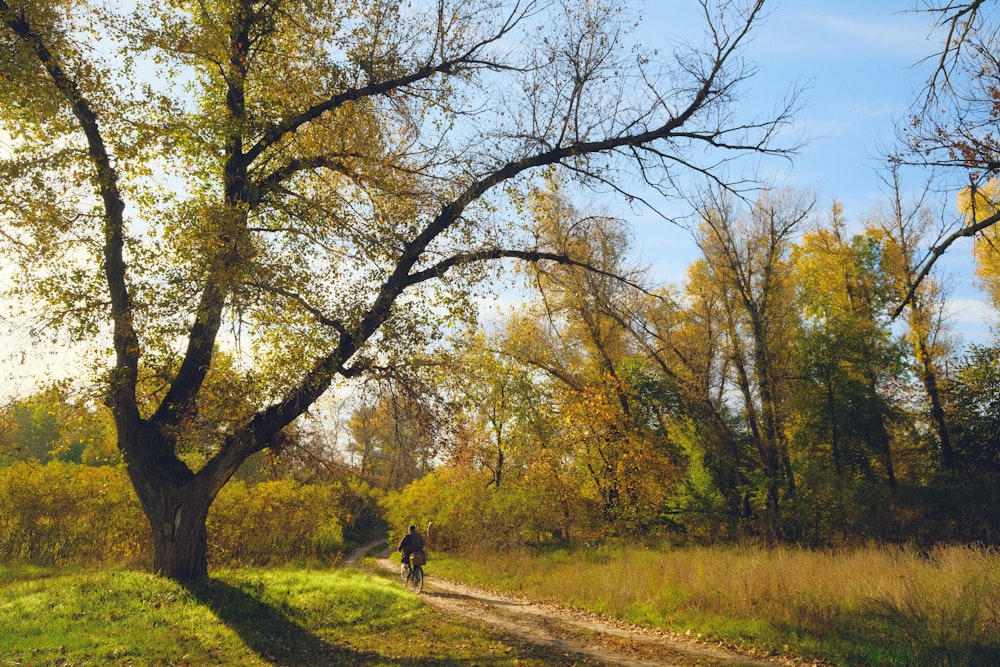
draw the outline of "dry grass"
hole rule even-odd
[[[1000,664],[1000,552],[969,546],[948,546],[925,551],[883,546],[833,551],[812,551],[787,547],[768,549],[755,547],[655,549],[627,546],[603,546],[593,549],[508,554],[495,561],[487,556],[465,564],[467,575],[479,583],[514,590],[530,596],[576,605],[639,623],[696,631],[724,641],[750,644],[769,650],[825,658],[837,664],[936,664],[961,665]]]

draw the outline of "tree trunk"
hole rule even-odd
[[[955,467],[955,458],[940,391],[938,387],[938,375],[931,354],[925,341],[921,339],[918,344],[918,356],[921,366],[921,380],[931,404],[930,415],[938,434],[943,466],[949,469]]]
[[[204,482],[192,476],[186,483],[179,484],[168,481],[153,475],[136,480],[136,474],[129,470],[152,532],[153,552],[153,569],[155,573],[182,582],[204,580],[208,575],[206,519],[212,499],[204,488]]]
[[[155,573],[182,582],[198,581],[208,577],[206,522],[208,511],[215,494],[208,477],[197,476],[182,462],[173,455],[167,439],[150,428],[145,430],[144,437],[122,448],[126,458],[127,470],[151,528],[153,548],[153,569]]]
[[[183,491],[165,491],[155,502],[155,510],[147,513],[153,532],[154,561],[153,568],[157,574],[179,581],[195,581],[207,578],[208,573],[207,552],[207,534],[206,523],[210,502],[198,493],[187,493]]]

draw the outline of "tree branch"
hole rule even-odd
[[[975,0],[957,3],[953,0],[949,0],[944,6],[928,4],[927,12],[940,14],[935,26],[947,26],[947,31],[935,70],[927,84],[924,106],[925,111],[929,110],[929,106],[937,99],[938,80],[946,87],[951,88],[950,72],[960,56],[962,48],[970,35],[976,17],[985,0]]]
[[[16,11],[4,0],[0,0],[0,16],[5,24],[15,35],[26,43],[60,94],[70,107],[87,141],[89,159],[96,172],[96,182],[103,205],[105,275],[109,292],[114,329],[113,338],[116,355],[116,368],[109,398],[117,419],[123,419],[135,425],[139,418],[135,391],[140,351],[126,275],[126,264],[124,258],[124,203],[119,187],[119,176],[113,165],[96,114],[88,101],[82,94],[76,81],[65,71],[40,34],[31,27],[23,11]]]
[[[442,50],[441,57],[437,63],[427,63],[411,72],[342,91],[281,122],[272,124],[255,144],[245,154],[245,164],[249,165],[266,150],[288,135],[325,114],[349,103],[373,97],[386,95],[432,77],[439,74],[453,75],[470,69],[481,68],[501,70],[506,68],[497,62],[481,60],[477,57],[486,47],[501,40],[531,13],[534,2],[527,2],[522,9],[522,3],[518,2],[495,33],[472,44],[462,52],[451,58],[445,58]],[[443,39],[443,35],[439,35],[437,39]]]
[[[900,315],[904,309],[914,297],[920,285],[930,272],[936,262],[953,243],[964,237],[971,237],[1000,221],[1000,210],[974,224],[966,225],[952,233],[939,243],[929,249],[920,270],[908,290],[903,300],[894,310],[890,316],[894,319]]]
[[[317,395],[316,386],[329,386],[329,378],[323,378],[324,372],[338,372],[345,376],[354,372],[342,366],[365,342],[369,340],[389,317],[395,301],[409,286],[431,278],[463,262],[488,260],[490,256],[544,259],[569,263],[569,259],[556,254],[547,255],[534,251],[509,250],[459,254],[426,270],[412,272],[432,243],[459,220],[468,206],[496,187],[534,169],[557,164],[588,155],[607,153],[623,147],[646,148],[657,141],[668,141],[677,137],[709,143],[717,140],[719,133],[705,134],[679,131],[718,93],[716,86],[727,62],[732,58],[763,10],[764,0],[757,0],[743,16],[741,28],[734,34],[715,33],[717,47],[712,65],[704,75],[685,107],[658,127],[645,131],[626,133],[591,141],[576,141],[556,146],[510,161],[471,183],[448,203],[442,206],[438,214],[405,246],[361,321],[348,335],[342,335],[336,350],[318,361],[303,383],[282,402],[269,408],[254,418],[251,429],[263,428],[267,432],[285,419],[289,424],[299,406],[304,410]],[[461,61],[455,60],[422,69],[407,76],[348,91],[332,98],[290,121],[274,128],[246,155],[259,154],[268,142],[273,143],[284,133],[351,99],[387,92],[438,73],[452,73]],[[723,144],[727,148],[751,148],[732,144]]]
[[[466,265],[505,258],[516,259],[534,263],[545,261],[584,269],[589,272],[613,279],[648,295],[648,290],[637,283],[617,274],[599,268],[590,263],[574,259],[565,254],[537,250],[496,248],[464,253],[459,253],[439,262],[432,267],[410,274],[409,286],[443,276],[449,269]]]

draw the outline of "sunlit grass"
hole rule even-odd
[[[434,612],[392,579],[350,570],[246,569],[215,572],[207,584],[189,588],[146,573],[123,570],[106,572],[0,568],[0,666],[49,665],[338,665],[453,665],[486,664],[498,666],[559,664],[529,648],[512,645],[491,632]]]
[[[1000,554],[993,550],[962,546],[942,547],[926,552],[887,547],[818,552],[792,548],[765,549],[753,547],[660,549],[607,545],[591,549],[523,551],[494,558],[488,555],[460,561],[436,560],[434,573],[597,611],[637,623],[672,628],[735,644],[749,644],[768,651],[826,658],[843,665],[975,665],[1000,664]]]
[[[209,609],[195,603],[191,594],[173,582],[134,572],[120,571],[107,573],[84,573],[15,579],[4,576],[0,596],[0,664],[105,664],[131,660],[143,664],[180,662],[216,664],[221,656],[246,659],[252,665],[252,657],[240,643],[234,632],[216,620]]]

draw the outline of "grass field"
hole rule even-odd
[[[1000,555],[995,550],[956,546],[921,552],[901,548],[875,547],[836,551],[811,551],[792,548],[686,548],[670,549],[607,545],[587,549],[551,548],[454,560],[434,553],[427,569],[433,574],[535,598],[585,608],[636,623],[685,631],[737,646],[752,646],[778,654],[817,658],[839,665],[965,665],[1000,666]]]
[[[66,571],[32,568],[0,569],[0,666],[12,666],[147,665],[366,665],[409,666],[432,665],[538,666],[560,664],[559,658],[516,645],[491,632],[439,616],[394,582],[384,577],[351,570],[270,569],[215,572],[207,585],[190,589],[146,573],[125,570],[100,572]]]
[[[458,559],[432,552],[429,574],[588,609],[640,624],[665,627],[733,645],[845,665],[1000,665],[1000,554],[993,550],[955,546],[924,552],[885,547],[823,552],[784,548],[647,548],[623,545],[604,545],[589,549],[552,548]],[[572,658],[526,647],[486,629],[437,614],[387,575],[350,569],[251,569],[216,571],[205,586],[187,588],[143,572],[128,570],[98,571],[0,567],[0,667],[100,665],[389,665],[393,666],[448,665],[527,666],[580,664]]]

